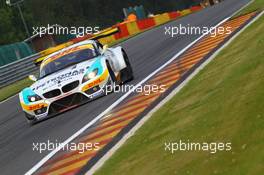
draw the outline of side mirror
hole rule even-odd
[[[37,80],[37,78],[33,75],[29,75],[28,78],[33,81],[36,82]]]
[[[104,45],[103,47],[102,54],[103,54],[107,51],[108,47],[108,45]]]

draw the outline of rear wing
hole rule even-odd
[[[73,39],[68,42],[58,45],[54,47],[52,47],[40,52],[40,57],[34,60],[34,64],[37,66],[39,66],[44,59],[51,54],[60,50],[67,47],[82,41],[87,40],[96,40],[107,37],[119,32],[119,28],[108,28],[96,34],[84,36],[85,37],[77,38]]]
[[[110,36],[115,34],[119,32],[119,28],[115,27],[117,28],[109,28],[102,31],[97,34],[94,34],[91,38],[87,38],[91,40],[96,40]]]

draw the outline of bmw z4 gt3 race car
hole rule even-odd
[[[121,84],[133,79],[133,72],[129,60],[125,51],[120,46],[113,48],[107,48],[107,46],[102,47],[102,46],[97,40],[88,40],[73,45],[63,49],[50,55],[42,61],[40,66],[39,79],[32,75],[30,77],[35,83],[21,91],[19,94],[20,103],[27,119],[31,123],[36,123],[36,122],[65,111],[72,108],[99,97],[105,95],[105,88],[112,87],[116,84]]]

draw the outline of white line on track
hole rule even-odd
[[[173,57],[164,64],[149,75],[140,82],[132,89],[128,92],[122,96],[115,102],[111,105],[104,111],[95,118],[90,122],[88,123],[75,133],[67,139],[58,147],[52,151],[43,158],[35,165],[28,171],[24,174],[26,175],[30,175],[37,171],[40,167],[52,157],[66,145],[69,143],[84,132],[86,130],[98,121],[105,115],[120,103],[126,98],[137,88],[143,84],[147,81],[153,76],[169,64],[177,58],[182,54],[188,49],[196,43],[207,34],[204,34],[198,38],[188,45],[183,49],[179,52]],[[216,27],[220,25],[230,19],[230,18],[232,15],[230,17],[226,18],[219,23],[214,27]]]

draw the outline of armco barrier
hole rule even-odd
[[[155,26],[155,22],[153,18],[146,18],[148,19],[138,20],[137,23],[138,27],[140,30],[144,30]]]
[[[136,21],[134,21],[132,22],[126,23],[129,34],[129,35],[133,35],[140,32],[140,29],[139,29]]]
[[[189,9],[193,12],[201,10],[203,8],[200,6],[194,6]]]
[[[181,16],[181,13],[177,11],[175,12],[170,12],[169,15],[170,19],[175,19]]]
[[[126,23],[122,23],[124,24],[118,24],[117,27],[119,28],[119,32],[114,35],[115,39],[117,40],[122,38],[130,36],[129,35],[129,33]]]
[[[167,22],[170,21],[170,17],[168,13],[164,13],[164,14],[154,16],[154,20],[156,25],[159,25]]]
[[[34,60],[40,56],[40,54],[37,54],[30,56],[17,61],[12,63],[5,66],[0,67],[0,88],[1,88],[17,81],[23,79],[34,72],[35,72],[39,69],[38,68],[33,62]]]
[[[104,45],[107,44],[112,43],[117,40],[115,38],[112,34],[112,36],[109,36],[99,39],[99,42]]]
[[[180,11],[182,17],[183,16],[190,14],[192,11],[190,9],[187,9]]]

